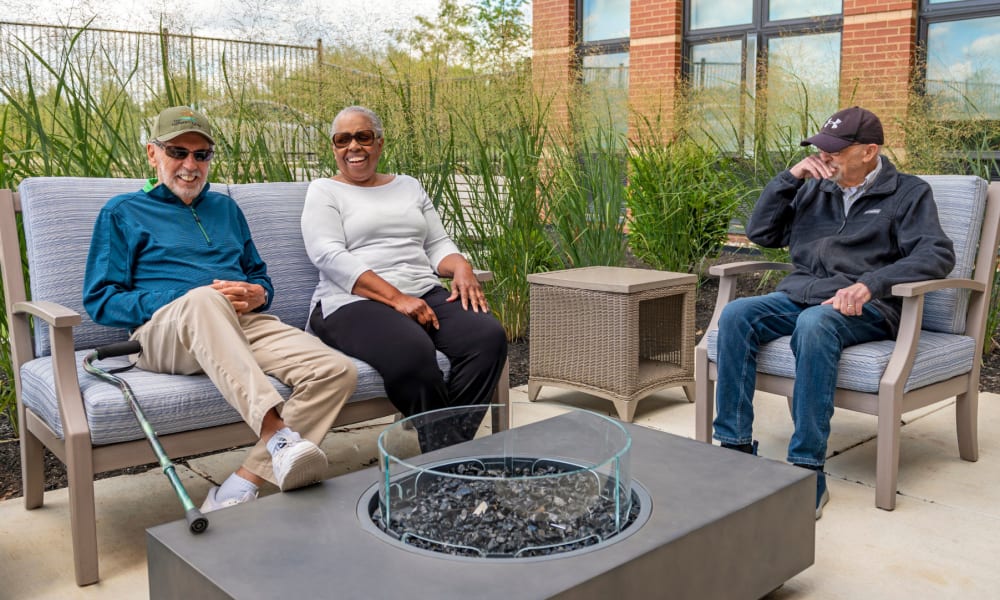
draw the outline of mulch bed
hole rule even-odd
[[[20,452],[17,437],[6,415],[0,415],[0,500],[21,496]],[[696,317],[697,337],[700,338],[711,317],[718,289],[717,278],[708,278],[699,288],[696,301]],[[529,354],[527,338],[510,343],[508,353],[510,364],[510,386],[514,387],[527,383]],[[980,379],[980,389],[987,392],[1000,393],[1000,352],[993,351],[982,364]],[[67,485],[65,466],[46,450],[45,472],[46,490],[62,488]],[[749,277],[740,282],[740,295],[748,295],[763,293],[769,290],[756,279]],[[100,474],[98,478],[109,477],[124,473],[142,472],[158,465],[148,465]],[[735,260],[746,260],[746,256],[727,257],[727,262]]]

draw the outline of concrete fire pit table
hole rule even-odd
[[[623,422],[620,426],[631,438],[629,466],[631,485],[642,505],[633,524],[597,545],[553,555],[524,558],[484,558],[452,555],[408,546],[373,526],[370,507],[378,503],[377,491],[387,476],[377,467],[336,477],[316,486],[270,497],[210,514],[211,526],[203,535],[192,535],[183,520],[151,528],[147,531],[150,598],[297,598],[603,598],[759,598],[814,563],[814,473],[790,465],[727,450]],[[549,440],[554,449],[567,443],[588,444],[578,433],[594,413],[575,411],[409,459],[410,463],[438,463],[465,457],[508,455],[531,436]]]

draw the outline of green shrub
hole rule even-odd
[[[549,194],[540,173],[542,151],[548,137],[547,112],[543,104],[535,102],[515,102],[507,107],[510,128],[506,135],[488,136],[473,115],[460,117],[460,126],[472,141],[467,160],[456,164],[456,174],[464,178],[467,185],[467,197],[452,193],[448,195],[447,219],[455,227],[457,244],[466,251],[474,265],[483,265],[494,273],[494,281],[485,288],[491,309],[503,325],[509,340],[525,336],[528,328],[529,298],[528,274],[559,268],[554,246],[540,217],[544,214],[543,199]]]
[[[649,135],[637,141],[629,158],[629,183],[626,194],[629,211],[629,244],[636,257],[659,269],[683,272],[701,272],[703,260],[716,256],[725,242],[741,196],[741,191],[726,174],[730,167],[730,161],[715,150],[707,149],[684,137],[665,145],[655,136]]]
[[[546,204],[546,218],[551,228],[559,257],[565,269],[597,265],[616,266],[624,265],[627,247],[625,234],[627,161],[627,148],[624,135],[616,131],[609,122],[574,135],[566,134],[558,143],[550,144],[547,157],[547,170],[550,174],[549,194]]]

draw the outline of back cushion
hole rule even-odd
[[[18,189],[22,206],[28,264],[30,269],[30,294],[32,299],[55,302],[81,313],[82,323],[73,330],[76,350],[90,348],[127,339],[127,330],[101,326],[91,320],[82,305],[82,288],[87,257],[96,216],[105,203],[114,196],[139,190],[146,182],[140,179],[41,177],[23,179]],[[290,324],[303,328],[306,322],[311,296],[318,280],[318,274],[306,255],[301,235],[300,216],[308,183],[278,183],[230,185],[213,183],[211,190],[232,195],[245,213],[258,251],[266,263],[276,291],[270,312]],[[48,327],[36,327],[34,343],[36,356],[47,356],[52,352]]]
[[[22,207],[27,259],[30,270],[30,295],[33,300],[55,302],[81,313],[82,324],[74,329],[74,340],[77,349],[89,348],[126,339],[128,333],[124,330],[100,326],[90,319],[82,305],[82,287],[85,267],[95,220],[99,211],[110,198],[116,195],[141,189],[146,181],[137,179],[108,179],[65,177],[41,177],[23,179],[18,188]],[[47,327],[39,326],[35,328],[35,356],[50,355],[50,339]]]
[[[956,264],[949,276],[953,278],[973,278],[986,202],[988,183],[977,176],[938,175],[920,176],[931,185],[942,228],[953,242],[956,256]],[[926,296],[922,328],[945,333],[965,333],[970,290],[945,289],[931,293]]]
[[[228,187],[229,194],[240,206],[246,217],[257,249],[266,264],[275,289],[275,297],[268,312],[277,316],[285,323],[304,329],[308,318],[310,301],[318,280],[318,272],[309,259],[304,247],[300,221],[306,191],[309,184],[305,182],[277,183],[262,184],[233,184]]]

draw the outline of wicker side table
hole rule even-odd
[[[693,374],[696,276],[692,274],[614,267],[586,267],[530,275],[529,400],[535,401],[543,384],[574,389],[612,400],[622,421],[632,422],[638,400],[657,390],[682,385],[690,402],[693,398]]]

